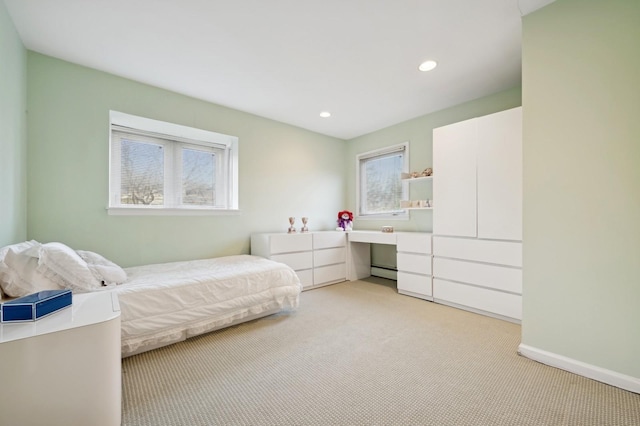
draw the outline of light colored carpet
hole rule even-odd
[[[499,320],[397,294],[393,281],[372,279],[340,284],[304,292],[299,309],[292,313],[275,315],[215,332],[164,348],[123,359],[123,425],[319,425],[640,425],[640,395],[626,391],[540,364],[517,355],[521,326]]]

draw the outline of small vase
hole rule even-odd
[[[293,226],[295,222],[295,217],[289,217],[289,220],[290,226],[288,229],[288,233],[296,233],[296,228]]]

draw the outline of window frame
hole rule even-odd
[[[370,151],[356,155],[356,212],[355,217],[360,220],[409,220],[409,210],[400,208],[391,212],[381,213],[362,213],[362,194],[367,192],[362,187],[363,183],[361,178],[363,161],[375,158],[380,158],[396,152],[403,152],[402,165],[402,169],[398,176],[401,181],[402,189],[402,199],[407,199],[409,190],[407,182],[401,180],[401,173],[408,173],[409,169],[409,142],[407,141],[402,143]]]
[[[239,213],[238,202],[238,137],[132,115],[110,110],[109,141],[109,195],[107,211],[109,215],[215,215]],[[122,204],[120,200],[121,142],[122,134],[130,134],[146,143],[156,143],[164,147],[164,179],[163,192],[168,202],[163,205]],[[220,191],[225,201],[217,206],[209,206],[182,204],[182,152],[184,148],[216,153],[216,197]]]

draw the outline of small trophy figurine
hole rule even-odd
[[[288,233],[296,233],[296,228],[293,226],[295,222],[295,217],[289,217],[289,220],[290,226],[288,229]]]
[[[302,232],[308,232],[309,230],[307,226],[308,218],[306,217],[302,217],[303,228],[302,226],[301,231]]]

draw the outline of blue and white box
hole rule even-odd
[[[68,307],[72,305],[72,291],[66,290],[47,290],[14,299],[3,303],[1,307],[2,316],[1,320],[3,323],[12,322],[18,322],[35,321],[46,316]]]

